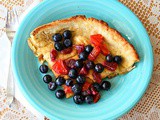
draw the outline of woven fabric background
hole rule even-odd
[[[160,120],[160,0],[118,0],[122,3],[131,9],[138,17],[140,19],[147,30],[150,37],[153,48],[154,54],[154,69],[152,79],[147,90],[145,94],[139,103],[128,113],[119,119],[122,120]],[[35,120],[38,118],[35,116],[29,111],[24,107],[21,105],[19,101],[15,101],[15,106],[11,109],[9,108],[5,105],[6,101],[6,91],[4,88],[0,88],[0,120]],[[31,4],[32,4],[34,0],[0,0],[0,7],[3,6],[9,9],[12,9],[12,6],[16,6],[20,8],[20,13],[21,13]],[[4,32],[4,28],[0,26],[0,37],[3,32]],[[4,22],[4,18],[0,16],[0,23]],[[48,118],[43,118],[46,119]]]

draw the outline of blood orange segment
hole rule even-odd
[[[75,68],[75,64],[76,60],[72,59],[68,59],[64,61],[66,62],[65,63],[67,67],[71,68]]]
[[[57,51],[53,49],[50,53],[51,60],[52,62],[56,59],[57,53]]]
[[[82,88],[82,91],[88,90],[91,85],[91,83],[85,82]]]
[[[94,71],[93,71],[92,75],[94,80],[98,83],[101,83],[102,79],[100,74]]]
[[[104,61],[103,64],[105,68],[111,71],[115,71],[117,69],[118,65],[118,64],[114,62],[110,62]]]
[[[100,97],[100,93],[99,93],[94,96],[93,97],[93,102],[96,103],[98,102],[101,96]]]
[[[70,47],[71,48],[67,48],[61,51],[62,54],[68,54],[72,52],[72,48]]]
[[[68,70],[66,65],[65,64],[63,60],[59,59],[58,59],[52,67],[53,70],[58,74],[67,75],[68,74]]]
[[[88,59],[92,61],[94,61],[97,57],[101,51],[101,49],[97,46],[95,46],[90,54],[89,53]]]
[[[79,54],[84,51],[84,47],[85,49],[84,45],[76,45],[74,46],[78,53]]]
[[[97,90],[93,87],[90,88],[90,89],[93,96],[94,96],[99,93],[97,92],[99,91],[95,91]]]
[[[102,44],[101,47],[101,53],[106,56],[106,55],[110,54],[110,52],[105,44]]]
[[[83,66],[80,71],[79,74],[82,75],[87,75],[88,73],[88,71],[85,66]]]
[[[93,46],[101,46],[102,43],[104,39],[102,35],[100,34],[94,34],[96,35],[91,35],[90,38],[91,43],[95,45]]]
[[[63,88],[66,94],[70,93],[74,93],[73,92],[70,86],[63,85]]]

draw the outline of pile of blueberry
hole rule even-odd
[[[103,64],[99,63],[95,64],[93,61],[93,57],[95,59],[100,52],[101,51],[97,49],[95,50],[96,47],[93,48],[91,45],[83,46],[85,45],[78,45],[78,53],[79,59],[77,60],[72,59],[68,60],[68,64],[66,61],[65,64],[67,67],[68,79],[65,79],[65,78],[61,76],[57,77],[55,81],[53,81],[51,76],[47,74],[43,77],[43,81],[48,84],[48,88],[52,91],[56,90],[58,86],[60,86],[65,85],[69,87],[74,95],[73,97],[73,101],[77,104],[82,104],[84,101],[89,104],[94,102],[95,103],[99,100],[100,96],[99,92],[101,91],[99,90],[109,90],[111,86],[111,83],[107,81],[102,81],[100,74],[101,73],[103,72],[104,68],[105,67],[109,69],[110,70],[114,70],[117,68],[117,64],[121,64],[122,58],[119,56],[114,56],[114,57],[110,54],[109,54],[105,56],[106,60],[105,61],[106,63],[102,65]],[[55,61],[56,55],[56,51],[62,51],[72,47],[72,43],[71,39],[72,35],[70,30],[65,30],[62,34],[58,33],[54,34],[52,38],[53,38],[55,50],[51,51],[51,59]],[[88,86],[84,91],[83,87],[87,84],[85,75],[87,75],[88,71],[92,69],[93,71],[93,78],[96,82],[93,83]],[[64,98],[67,93],[66,93],[65,89],[60,89],[55,92],[55,96],[59,99],[60,99]],[[48,66],[43,64],[44,65],[41,65],[39,69],[40,69],[41,73],[47,73],[48,71]]]
[[[86,45],[88,46],[85,46],[84,52],[83,50],[79,55],[79,60],[76,61],[75,65],[78,69],[79,68],[83,67],[83,61],[86,61],[88,59],[88,55],[90,54],[93,49],[94,48],[90,45]],[[88,69],[93,69],[98,73],[99,73],[103,72],[104,68],[102,64],[100,63],[96,64],[95,65],[93,61],[88,60],[86,63],[87,70]]]
[[[72,78],[76,78],[76,82],[74,85],[74,81],[71,79],[70,78],[66,80],[62,77],[61,76],[57,77],[55,81],[51,79],[53,78],[48,74],[44,75],[43,80],[44,82],[48,84],[48,86],[49,90],[54,91],[56,90],[58,86],[61,86],[65,84],[66,86],[70,86],[71,87],[74,94],[73,99],[76,104],[80,104],[84,102],[84,101],[89,104],[92,103],[94,98],[93,99],[92,92],[92,87],[90,91],[83,91],[82,93],[82,85],[83,85],[85,81],[85,77],[81,75],[77,75],[79,74],[74,70],[76,69],[72,69],[70,73],[69,74],[70,77]],[[98,92],[102,89],[103,90],[109,90],[111,86],[110,82],[106,81],[104,81],[100,84],[96,83],[96,82],[92,84],[92,85],[97,92]],[[65,93],[64,90],[60,89],[59,89],[55,92],[55,96],[59,99],[61,99],[65,97]],[[44,64],[39,67],[40,72],[43,73],[43,74],[48,72],[48,66]],[[90,64],[89,66],[91,67]]]
[[[57,51],[61,51],[65,49],[66,48],[72,47],[72,43],[71,39],[70,39],[72,35],[70,30],[65,30],[62,35],[59,33],[55,33],[57,34],[53,35],[53,41],[55,42],[54,46]],[[62,43],[62,39],[64,38],[64,40]]]
[[[52,80],[52,77],[48,74],[46,74],[45,76],[44,74],[43,81],[48,84],[48,86],[49,90],[53,91],[56,90],[57,86],[60,86],[65,83],[65,79],[62,77],[58,77],[56,80],[56,82]],[[64,90],[60,89],[61,90],[57,90],[55,96],[56,94],[56,97],[60,99],[65,97],[65,93]],[[43,74],[48,72],[48,66],[44,64],[40,66],[39,69],[42,74],[43,72]]]

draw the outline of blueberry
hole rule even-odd
[[[67,79],[65,83],[67,86],[72,86],[73,85],[73,81],[71,79]]]
[[[53,37],[52,37],[55,42],[58,42],[62,40],[62,35],[59,33],[55,33],[57,34],[53,35]]]
[[[64,78],[59,76],[59,77],[56,78],[56,84],[59,86],[63,85],[65,83],[65,79]]]
[[[83,66],[83,61],[79,59],[80,60],[76,60],[75,65],[76,68],[82,68]]]
[[[63,45],[67,48],[72,46],[72,41],[69,39],[65,39],[63,44],[65,44]]]
[[[111,86],[111,83],[108,81],[103,81],[101,84],[101,88],[104,90],[109,90]]]
[[[78,75],[78,73],[76,69],[70,69],[69,73],[68,74],[69,77],[75,79]]]
[[[89,61],[86,62],[86,68],[89,69],[93,69],[95,66],[94,62],[89,60]]]
[[[94,70],[98,73],[102,73],[104,69],[104,66],[102,64],[98,63],[97,65],[96,63]]]
[[[93,96],[89,95],[85,97],[85,101],[86,103],[91,104],[93,101]]]
[[[114,63],[115,61],[118,65],[119,64],[123,61],[122,60],[121,56],[115,56],[114,59]]]
[[[50,75],[46,75],[43,77],[43,81],[46,83],[48,83],[52,81],[52,77]]]
[[[82,104],[84,101],[84,97],[81,95],[75,95],[74,94],[73,99],[76,104]]]
[[[80,75],[76,78],[77,83],[82,84],[84,84],[86,80],[86,78],[84,76]]]
[[[56,90],[57,86],[55,82],[50,82],[48,85],[49,90],[53,91]]]
[[[58,42],[57,41],[54,45],[55,49],[58,51],[60,51],[64,49],[64,47],[62,43]]]
[[[65,30],[63,33],[64,40],[65,39],[70,39],[72,35],[70,30]]]
[[[47,73],[48,71],[48,66],[43,64],[43,65],[40,66],[39,69],[41,73]]]
[[[98,83],[94,83],[92,84],[93,86],[96,90],[97,91],[99,92],[101,88],[99,84]]]
[[[76,94],[77,94],[81,93],[82,88],[81,85],[77,84],[74,84],[72,87],[72,91]]]
[[[112,62],[113,60],[113,58],[111,54],[108,54],[106,57],[106,61],[108,62]]]
[[[88,46],[85,46],[85,51],[89,54],[93,49],[94,48],[90,45],[86,45]]]
[[[64,90],[57,90],[55,94],[58,99],[61,99],[65,97],[65,93]]]
[[[79,54],[79,58],[84,61],[87,60],[88,56],[88,53],[84,51]]]

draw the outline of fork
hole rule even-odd
[[[14,7],[11,11],[7,11],[7,15],[6,26],[6,33],[8,37],[9,42],[10,41],[12,47],[12,44],[13,38],[17,29],[17,25],[19,24],[19,20],[18,18],[17,11]],[[13,78],[11,66],[11,59],[10,57],[9,68],[9,72],[7,82],[7,102],[6,102],[9,106],[10,107],[11,107],[13,102],[14,102],[15,88],[14,78]],[[11,54],[11,51],[10,52]]]

